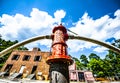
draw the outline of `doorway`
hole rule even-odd
[[[10,72],[11,68],[12,68],[13,64],[7,64],[7,65],[4,71],[6,72]]]
[[[24,65],[22,65],[20,69],[19,73],[23,73],[23,71],[26,66]]]
[[[31,74],[35,73],[36,69],[37,69],[37,66],[33,66]]]

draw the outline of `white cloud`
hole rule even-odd
[[[65,17],[66,13],[62,10],[58,10],[54,13],[55,19],[55,21],[58,22],[59,25],[61,23],[61,19]]]
[[[88,16],[88,13],[84,13],[84,14],[78,22],[74,23],[75,25],[74,27],[68,28],[72,31],[75,32],[81,36],[85,36],[86,37],[95,39],[105,42],[105,40],[106,40],[113,37],[117,39],[120,39],[120,10],[118,10],[113,14],[117,17],[113,18],[111,18],[107,15],[104,16],[95,20],[94,20]],[[85,41],[84,43],[82,42],[80,43],[78,42],[73,43],[76,44],[73,46],[76,46],[76,47],[73,48],[74,50],[77,50],[75,51],[82,49],[79,47],[78,49],[75,49],[74,48],[78,48],[77,47],[78,44],[78,46],[82,44],[82,46],[80,47],[86,48],[91,48],[93,46],[97,46],[94,44],[88,43],[88,45]],[[97,48],[94,50],[99,52],[98,48]],[[103,49],[101,50],[105,50],[107,49]]]
[[[97,47],[92,51],[99,52],[100,53],[106,51],[104,50],[108,50],[108,49],[104,47],[99,46]]]
[[[36,41],[25,45],[25,47],[29,48],[30,51],[31,49],[32,51],[33,47],[38,47],[39,45],[39,41]]]
[[[3,39],[10,40],[17,40],[21,41],[26,39],[29,38],[40,35],[45,35],[49,34],[50,35],[52,31],[52,28],[61,22],[61,19],[64,18],[65,14],[66,14],[64,10],[58,10],[54,13],[55,17],[53,17],[46,12],[44,11],[40,11],[39,9],[35,8],[33,8],[30,14],[30,17],[28,17],[18,13],[14,15],[3,14],[1,18],[0,16],[0,21],[1,25],[2,25],[4,26],[0,26],[0,34],[1,34]],[[30,47],[28,48],[33,47],[39,44],[48,46],[49,48],[50,46],[50,41],[43,40],[43,41],[36,42],[36,44],[34,43],[26,46]]]
[[[66,14],[67,13],[63,10],[58,10],[54,13],[54,17],[53,17],[46,12],[44,11],[42,11],[36,8],[33,8],[30,14],[30,17],[25,16],[21,14],[16,14],[12,16],[5,14],[2,15],[2,17],[0,17],[0,23],[4,26],[0,26],[0,33],[4,39],[17,40],[21,41],[25,39],[40,35],[44,35],[51,34],[53,27],[57,25],[55,24],[60,24],[63,17],[64,18]],[[74,32],[80,35],[80,36],[84,36],[106,42],[104,41],[107,39],[113,37],[117,39],[119,39],[120,37],[120,10],[117,10],[114,14],[115,18],[110,18],[110,16],[109,15],[105,15],[100,18],[99,18],[95,20],[90,17],[86,11],[83,16],[75,23],[73,23],[74,25],[74,27],[70,27],[69,29]],[[66,43],[68,43],[68,46],[71,51],[72,52],[76,52],[80,50],[84,50],[84,48],[88,48],[88,49],[92,47],[93,45],[94,47],[97,45],[88,42],[80,41],[76,41],[70,40]],[[48,40],[43,40],[45,41],[40,41],[33,44],[27,45],[30,49],[30,47],[38,46],[38,44],[45,45],[50,48],[51,44]],[[101,48],[97,48],[93,50],[98,52],[100,51],[99,49]],[[102,49],[104,50],[103,47]]]
[[[116,16],[116,18],[120,18],[120,9],[118,10],[114,13],[114,16]]]
[[[18,39],[18,41],[20,36],[22,35],[21,34],[25,36],[20,38],[22,38],[23,39],[34,36],[39,35],[51,34],[51,32],[54,25],[55,27],[55,23],[59,23],[60,22],[63,17],[64,19],[65,13],[66,15],[65,11],[61,10],[57,10],[54,14],[55,14],[55,18],[54,18],[46,12],[45,11],[41,11],[36,8],[33,8],[30,14],[30,17],[25,16],[21,14],[17,14],[13,16],[7,15],[8,14],[3,14],[1,18],[0,19],[0,23],[3,25],[5,25],[0,28],[0,34],[2,34],[3,38],[8,39]],[[57,16],[60,15],[59,17]],[[24,35],[25,34],[27,35]],[[12,36],[9,36],[10,35]]]
[[[45,40],[39,41],[41,45],[44,45],[48,47],[49,48],[50,48],[52,44],[52,40],[49,40],[49,43],[47,39],[43,39]]]
[[[114,36],[116,39],[120,39],[120,30],[118,31],[114,34]]]

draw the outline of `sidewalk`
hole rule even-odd
[[[49,81],[45,81],[33,80],[19,80],[13,81],[5,79],[0,79],[0,83],[49,83]],[[120,83],[120,81],[118,82],[112,82],[104,81],[102,82],[93,82],[96,83]],[[69,82],[72,83],[86,83],[84,82]]]

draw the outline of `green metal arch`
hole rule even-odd
[[[120,49],[114,46],[101,41],[93,39],[87,37],[77,36],[70,35],[69,38],[70,39],[75,39],[87,41],[93,43],[103,46],[110,49],[118,54],[120,54]]]
[[[1,57],[10,52],[14,49],[22,45],[24,45],[32,42],[35,41],[43,39],[51,39],[51,36],[50,35],[47,35],[43,36],[39,36],[28,39],[13,45],[4,50],[0,52],[0,57]],[[117,53],[120,54],[120,49],[112,45],[106,44],[108,43],[103,42],[93,39],[85,37],[79,36],[69,35],[69,39],[73,39],[82,40],[94,43],[105,47],[108,48]]]

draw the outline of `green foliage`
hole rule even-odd
[[[1,51],[9,47],[10,46],[11,46],[16,43],[18,43],[18,41],[17,40],[13,41],[7,40],[9,41],[3,40],[5,39],[0,38],[0,51]]]
[[[99,61],[100,57],[93,53],[92,52],[89,56],[89,59],[94,59],[92,58],[97,59],[98,59]]]
[[[75,61],[77,68],[78,69],[82,70],[83,69],[82,65],[78,59],[74,57],[73,58],[74,62]]]
[[[13,41],[7,40],[8,41],[5,40],[0,37],[0,52],[5,49],[13,45],[14,44],[18,43],[18,41],[17,40]],[[0,57],[0,69],[4,64],[5,62],[8,58],[11,53],[6,54],[4,57]],[[26,47],[22,46],[21,45],[20,47],[16,49],[20,50],[28,50]]]
[[[108,73],[112,76],[114,76],[119,73],[120,73],[120,54],[118,54],[110,50],[109,49],[107,56],[106,54],[105,61],[107,61],[109,64],[109,70],[108,71],[112,73]],[[116,46],[116,47],[120,48],[120,38],[119,40],[115,40],[115,41],[112,45]]]
[[[92,71],[93,73],[94,74],[98,76],[96,77],[107,77],[112,76],[110,77],[115,76],[118,74],[120,74],[120,54],[118,54],[110,50],[109,50],[107,55],[106,55],[104,59],[102,59],[97,55],[93,53],[91,53],[88,57],[88,59],[85,55],[81,55],[80,57],[80,61],[79,59],[75,59],[76,63],[78,68],[82,70],[87,69]],[[120,48],[120,38],[119,40],[115,40],[113,44],[111,44],[117,47]],[[89,57],[89,62],[88,60]]]
[[[104,77],[104,69],[105,65],[103,61],[100,59],[99,60],[94,58],[93,58],[88,62],[90,63],[86,66],[90,69],[92,69],[90,70],[94,73],[92,74],[95,74],[99,77]]]
[[[86,67],[88,63],[88,60],[86,56],[85,55],[81,55],[80,58],[81,62],[84,64],[85,64]]]
[[[17,48],[17,50],[27,50],[29,49],[23,46],[19,46],[21,47]]]
[[[81,55],[80,58],[81,63],[82,67],[83,70],[87,70],[88,68],[87,69],[88,60],[86,56],[85,55]]]

